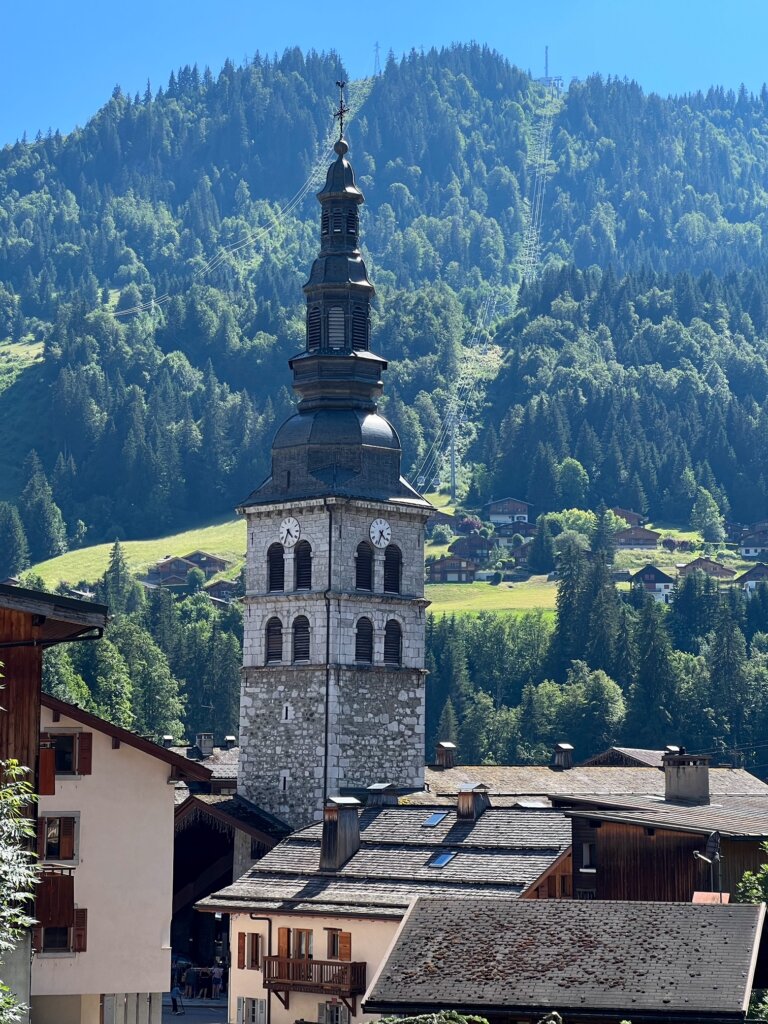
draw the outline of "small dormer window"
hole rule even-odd
[[[344,311],[342,307],[332,307],[328,312],[328,345],[330,349],[340,349],[344,348],[345,340],[345,322]]]

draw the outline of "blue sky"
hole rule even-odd
[[[166,83],[171,70],[189,62],[217,71],[228,56],[238,64],[257,50],[279,53],[288,46],[339,51],[353,78],[373,72],[375,42],[379,42],[383,61],[390,48],[398,55],[411,49],[473,40],[493,46],[520,67],[542,74],[544,45],[550,45],[550,69],[567,80],[597,72],[636,79],[648,92],[681,93],[719,84],[736,89],[742,83],[755,92],[768,77],[768,1],[759,0],[526,0],[387,0],[383,3],[304,0],[133,0],[119,4],[98,0],[0,0],[0,19],[4,41],[0,73],[0,145],[51,127],[65,132],[87,120],[118,84],[131,93]]]

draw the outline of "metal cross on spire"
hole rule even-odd
[[[344,89],[347,83],[343,80],[339,81],[336,81],[336,85],[339,89],[340,93],[339,98],[339,105],[338,109],[334,114],[334,119],[338,119],[339,123],[339,138],[343,139],[343,133],[344,115],[349,112],[349,108],[344,102]]]

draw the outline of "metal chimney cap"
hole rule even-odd
[[[330,796],[327,801],[328,804],[334,806],[353,806],[360,807],[362,806],[360,802],[357,798],[349,796]]]
[[[394,783],[386,782],[372,784],[367,787],[367,791],[372,792],[397,791],[397,788]]]
[[[555,749],[561,751],[573,751],[575,747],[571,744],[566,742],[560,742],[555,744]]]
[[[437,744],[438,748],[449,750],[453,750],[457,749],[457,745],[450,741],[439,741]]]

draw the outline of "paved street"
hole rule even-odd
[[[184,1006],[186,1013],[186,1021],[190,1024],[227,1024],[227,1010],[226,999],[214,1001],[193,999],[184,1001]],[[181,1019],[173,1015],[171,1009],[170,998],[167,994],[164,998],[162,1024],[171,1024]]]

